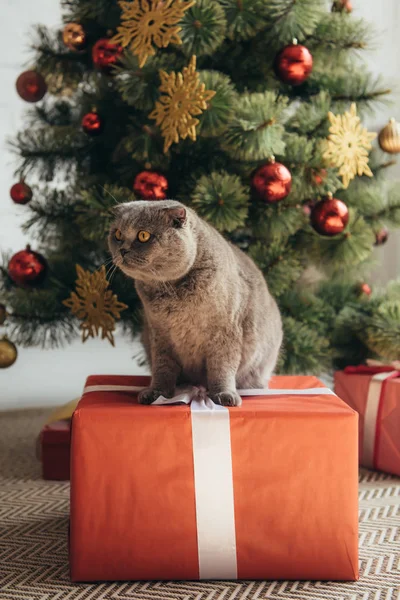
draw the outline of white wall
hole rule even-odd
[[[91,340],[84,345],[78,340],[67,348],[55,351],[42,351],[35,349],[19,349],[19,358],[13,367],[0,372],[0,409],[30,405],[59,404],[79,395],[86,375],[92,373],[139,373],[139,369],[132,357],[138,350],[130,343],[118,337],[115,350],[106,342]],[[16,251],[24,247],[27,240],[19,228],[25,213],[24,207],[14,205],[9,197],[9,189],[13,182],[13,158],[6,147],[5,138],[14,135],[22,125],[22,114],[27,106],[15,93],[15,81],[19,73],[27,66],[29,31],[32,24],[39,23],[56,26],[60,24],[60,9],[58,0],[2,0],[2,33],[0,38],[0,143],[3,159],[0,165],[0,248]],[[377,74],[381,74],[393,85],[397,84],[400,71],[400,4],[395,0],[353,0],[355,16],[364,16],[374,24],[380,33],[376,40],[376,50],[370,54],[370,68]],[[378,269],[375,279],[383,282],[400,274],[400,236],[392,235],[386,246],[378,250],[377,257],[384,267]],[[394,104],[392,108],[383,107],[369,125],[371,129],[378,131],[392,115],[400,121],[400,88],[394,96]],[[391,176],[400,178],[400,167],[392,170]]]

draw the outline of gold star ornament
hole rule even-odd
[[[148,117],[156,120],[156,124],[161,127],[161,132],[164,138],[164,152],[168,151],[173,142],[178,143],[180,139],[184,139],[188,137],[194,141],[196,140],[196,127],[200,121],[194,116],[199,115],[208,108],[207,102],[215,95],[215,91],[205,89],[205,84],[200,82],[199,74],[196,70],[196,56],[193,55],[187,67],[183,68],[182,73],[160,71],[161,85],[159,89],[163,94],[156,103],[154,109]]]
[[[130,1],[120,1],[119,5],[122,11],[122,23],[117,29],[117,34],[111,39],[112,43],[119,44],[130,49],[138,58],[140,69],[144,66],[148,57],[153,56],[156,52],[155,46],[159,48],[166,48],[170,43],[183,44],[178,34],[182,29],[177,25],[184,15],[185,11],[195,4],[195,1],[169,0],[134,0]]]
[[[356,176],[366,175],[372,178],[373,174],[368,165],[368,152],[371,148],[371,141],[376,137],[376,133],[368,132],[366,128],[361,125],[360,119],[357,115],[356,104],[352,102],[350,111],[346,111],[343,115],[335,115],[331,112],[328,113],[328,117],[331,124],[329,131],[330,133],[327,139],[327,148],[323,155],[328,164],[339,169],[339,174],[342,178],[344,188],[347,188],[351,180]]]
[[[84,270],[80,265],[76,265],[76,268],[78,277],[76,281],[76,292],[72,292],[69,298],[63,302],[77,318],[83,321],[80,327],[82,331],[82,341],[85,342],[88,338],[97,336],[101,333],[101,339],[108,339],[114,347],[114,339],[113,332],[115,329],[115,320],[120,318],[120,312],[128,308],[125,304],[119,302],[117,296],[113,294],[112,290],[108,290],[109,283],[106,278],[106,272],[104,264],[100,270],[93,273]]]

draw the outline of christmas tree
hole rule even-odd
[[[387,225],[400,226],[400,192],[385,182],[385,172],[391,161],[359,120],[389,93],[385,86],[372,78],[358,53],[368,45],[372,35],[369,25],[352,15],[350,0],[254,0],[63,0],[64,29],[54,33],[40,26],[35,31],[33,67],[18,78],[17,92],[34,106],[27,114],[26,127],[12,143],[18,158],[17,182],[10,193],[15,202],[26,205],[26,226],[33,246],[13,256],[4,254],[1,270],[1,303],[10,344],[51,345],[68,341],[81,331],[83,338],[100,335],[113,343],[113,331],[118,318],[127,333],[136,336],[141,328],[141,307],[131,281],[110,265],[106,240],[114,203],[143,199],[175,198],[192,208],[253,258],[263,272],[283,314],[285,340],[280,372],[317,372],[332,365],[356,364],[368,357],[398,358],[400,351],[400,284],[395,282],[385,290],[372,292],[367,282],[374,246],[387,240]],[[392,122],[379,138],[381,148],[391,153],[399,151],[397,124]],[[40,184],[29,185],[35,176]]]

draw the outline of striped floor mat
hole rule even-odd
[[[71,584],[68,575],[67,532],[69,505],[69,484],[41,481],[40,469],[34,454],[35,439],[47,412],[39,409],[0,413],[0,600],[135,600],[231,600],[235,599],[326,600],[400,600],[400,479],[367,471],[360,472],[360,554],[361,580],[355,583],[297,582],[147,582],[92,584]]]

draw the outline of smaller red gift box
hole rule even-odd
[[[362,466],[394,474],[400,475],[400,371],[391,366],[361,366],[348,367],[335,373],[335,392],[351,407],[359,413],[359,461]]]
[[[44,426],[39,437],[39,443],[38,454],[42,464],[42,475],[44,480],[51,480],[66,481],[70,479],[70,449],[71,427],[71,419],[52,422]]]

